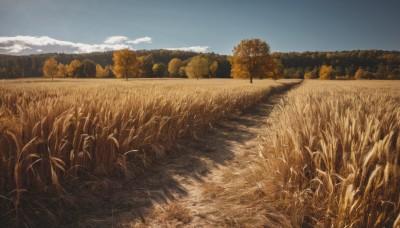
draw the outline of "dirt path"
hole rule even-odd
[[[259,154],[260,144],[262,140],[260,136],[267,130],[269,115],[273,108],[283,95],[277,94],[270,97],[255,107],[249,110],[221,123],[212,133],[197,141],[185,142],[179,151],[169,152],[169,156],[147,171],[139,178],[128,179],[123,182],[115,182],[103,183],[109,188],[109,194],[90,195],[84,217],[77,215],[74,226],[89,227],[114,227],[151,226],[174,227],[247,226],[290,226],[285,218],[266,203],[254,207],[252,198],[264,192],[257,192],[257,178],[248,178],[247,174],[251,173],[252,165],[260,159]],[[93,205],[93,197],[98,197],[97,203]]]

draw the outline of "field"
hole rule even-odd
[[[36,226],[51,224],[86,227],[199,226],[245,227],[250,226],[287,227],[387,227],[400,225],[400,89],[400,83],[395,81],[329,81],[307,80],[295,86],[295,80],[256,80],[251,84],[244,80],[215,79],[205,80],[160,79],[115,80],[99,79],[88,80],[58,79],[54,81],[33,79],[2,81],[0,88],[0,224]],[[84,200],[79,191],[89,192]],[[66,221],[69,212],[75,221]],[[89,194],[97,196],[97,205]]]
[[[270,174],[264,176],[262,182],[269,188],[264,190],[274,196],[272,200],[277,209],[284,212],[293,225],[327,227],[400,227],[400,82],[383,81],[337,82],[307,81],[299,88],[290,92],[271,116],[273,132],[265,136],[263,159],[256,172]]]
[[[30,224],[32,217],[56,217],[53,207],[60,207],[70,201],[68,195],[70,184],[80,179],[89,179],[93,176],[98,177],[120,177],[137,175],[151,165],[153,161],[161,158],[170,150],[175,149],[177,138],[197,139],[206,133],[222,119],[256,104],[275,90],[278,90],[291,82],[274,82],[270,80],[257,81],[252,85],[242,80],[132,80],[127,82],[118,80],[57,80],[53,82],[42,80],[17,80],[0,82],[0,194],[1,198],[0,205],[2,219],[12,219],[15,224]]]

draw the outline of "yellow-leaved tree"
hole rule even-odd
[[[270,49],[269,45],[265,42],[258,39],[246,39],[248,40],[243,40],[234,48],[233,53],[232,68],[231,73],[234,78],[250,78],[250,83],[252,83],[254,77],[264,78],[272,75],[274,75],[270,72],[274,70],[275,63],[270,54]]]
[[[179,75],[179,70],[181,66],[182,68],[183,63],[181,62],[183,61],[178,58],[173,58],[168,64],[168,69],[169,77],[178,77]]]
[[[190,78],[197,78],[197,81],[199,77],[204,77],[209,74],[209,64],[207,59],[199,55],[194,57],[193,57],[185,68],[186,72],[186,75]]]
[[[58,65],[57,60],[53,57],[45,61],[43,67],[43,71],[44,77],[51,77],[53,81],[54,76],[57,76],[58,74]]]
[[[218,61],[215,61],[211,64],[210,69],[210,73],[211,77],[215,78],[217,75],[218,65]]]
[[[72,60],[68,66],[67,67],[67,76],[70,77],[78,77],[79,73],[79,70],[81,66],[81,62],[78,60]]]
[[[141,61],[138,59],[135,51],[127,49],[122,49],[124,50],[115,51],[113,55],[113,59],[114,63],[113,72],[117,77],[122,78],[124,77],[127,81],[129,76],[134,76],[138,77],[141,69]]]
[[[320,69],[319,78],[319,79],[326,80],[330,80],[332,76],[332,66],[330,66],[322,65]]]
[[[60,77],[66,77],[67,73],[67,66],[61,63],[59,63],[57,67],[58,69],[57,76]]]
[[[364,79],[365,72],[362,67],[358,67],[360,68],[356,71],[354,78],[358,80],[360,79]]]

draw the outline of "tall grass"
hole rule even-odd
[[[154,160],[163,157],[168,149],[174,146],[178,138],[197,138],[203,134],[222,118],[256,103],[275,88],[283,85],[269,81],[260,81],[251,86],[243,81],[221,80],[207,80],[194,82],[186,80],[133,80],[129,82],[122,82],[114,80],[60,81],[52,83],[35,81],[5,82],[0,84],[0,219],[14,218],[17,225],[22,222],[27,223],[26,214],[23,208],[36,207],[26,210],[37,210],[36,200],[27,202],[24,196],[47,193],[62,198],[65,194],[69,181],[89,175],[100,176],[117,176],[132,175],[128,165],[133,163],[135,167],[141,169],[151,165]]]
[[[306,82],[299,88],[289,93],[272,115],[273,130],[266,139],[265,148],[263,152],[264,161],[258,170],[269,173],[265,179],[267,188],[274,187],[273,196],[276,207],[286,213],[294,226],[351,227],[400,227],[400,85],[396,82],[387,83],[381,82],[365,82],[357,84],[353,82]]]

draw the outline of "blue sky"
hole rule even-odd
[[[179,49],[212,52],[231,55],[233,47],[243,39],[252,38],[259,38],[269,43],[272,51],[290,52],[295,51],[325,51],[367,49],[400,50],[400,1],[396,0],[329,0],[253,0],[239,1],[217,0],[118,0],[112,1],[85,0],[0,0],[0,54],[25,54],[49,52],[84,52],[109,50],[127,47],[135,49]]]

